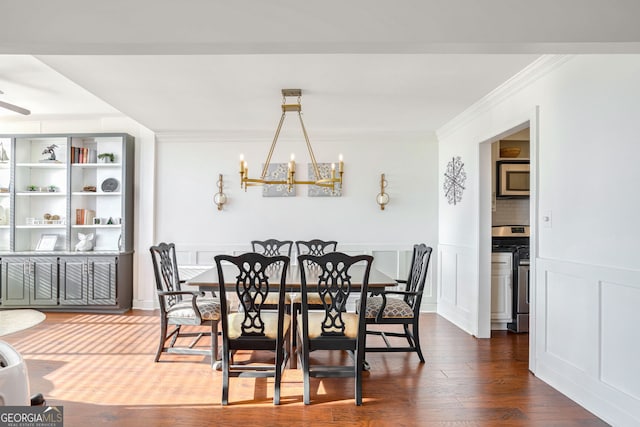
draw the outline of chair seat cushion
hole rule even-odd
[[[312,339],[318,338],[322,336],[322,323],[325,317],[325,312],[312,312],[308,312],[309,326],[309,338]],[[345,325],[345,329],[344,333],[346,337],[356,339],[358,334],[359,316],[355,313],[350,313],[344,312],[340,314]],[[302,313],[297,316],[298,327],[301,333],[303,332]]]
[[[277,306],[279,298],[279,293],[277,292],[270,292],[264,302],[263,305],[268,305]],[[290,304],[291,300],[289,293],[285,293],[285,304]]]
[[[274,312],[267,312],[261,311],[260,317],[264,323],[264,333],[267,338],[273,339],[277,339],[278,314]],[[228,337],[231,339],[238,339],[242,334],[242,324],[245,316],[243,312],[236,312],[228,315]],[[283,324],[283,336],[286,335],[289,328],[290,320],[290,316],[285,314]]]
[[[198,308],[201,314],[201,318],[204,320],[220,320],[221,307],[218,299],[208,298],[198,298],[196,302]],[[168,308],[167,318],[178,318],[195,319],[196,317],[195,313],[192,307],[192,300],[184,300],[179,302]]]
[[[317,292],[309,292],[307,295],[307,299],[308,305],[322,306],[322,300]],[[302,294],[296,293],[292,300],[294,304],[302,304]],[[326,301],[330,304],[330,297],[328,294],[326,297]]]
[[[403,300],[399,298],[386,298],[386,304],[382,318],[411,318],[414,316],[413,309]],[[366,303],[366,307],[365,318],[376,318],[382,306],[383,299],[379,296],[375,297],[368,297]],[[358,300],[356,306],[360,305]]]

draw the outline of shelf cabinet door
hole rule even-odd
[[[58,301],[58,261],[57,257],[39,257],[30,259],[31,279],[30,285],[31,287],[31,305],[57,305]]]
[[[89,296],[88,303],[91,305],[113,305],[116,303],[117,265],[118,257],[107,257],[90,257],[87,261],[89,274],[87,275],[88,281],[87,285]]]
[[[82,257],[60,257],[60,301],[61,305],[87,305],[88,301],[87,284],[87,267],[86,258]]]
[[[10,306],[47,306],[58,305],[58,265],[56,257],[40,257],[36,258],[22,257],[8,258],[4,257],[2,261],[2,285],[3,305]]]
[[[20,306],[29,305],[30,298],[29,285],[29,257],[4,257],[2,260],[2,274],[1,278],[2,294],[2,304],[5,306]]]
[[[60,257],[60,300],[62,305],[116,305],[116,290],[117,256],[97,256],[93,257],[77,256]]]

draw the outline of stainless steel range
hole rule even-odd
[[[507,324],[507,328],[514,332],[520,333],[529,331],[529,288],[529,264],[530,260],[529,255],[529,226],[523,225],[505,225],[492,227],[492,243],[493,251],[498,252],[511,252],[513,257],[513,308],[512,321]]]

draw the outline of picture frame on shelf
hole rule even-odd
[[[56,242],[57,244],[58,235],[52,234],[43,234],[40,239],[35,249],[37,251],[51,251],[55,250]]]

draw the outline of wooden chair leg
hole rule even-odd
[[[356,354],[354,367],[355,373],[355,403],[358,407],[362,405],[362,385],[364,358],[365,351],[364,350],[364,344],[356,349]]]
[[[415,345],[416,351],[420,360],[420,363],[425,363],[425,360],[421,350],[419,335],[418,321],[415,321],[412,327],[413,337],[414,342],[415,340]]]
[[[280,403],[281,388],[282,370],[284,363],[284,354],[283,347],[280,344],[276,350],[276,356],[274,374],[274,392],[273,405],[279,405]]]
[[[166,338],[167,328],[167,324],[165,319],[163,319],[161,323],[160,340],[158,348],[156,354],[155,358],[155,362],[158,362],[163,349],[167,336]]]
[[[219,356],[218,337],[218,321],[213,321],[211,327],[211,365],[214,369]]]
[[[297,347],[297,317],[298,311],[299,313],[301,309],[301,305],[298,303],[294,303],[293,300],[291,304],[292,306],[291,313],[292,317],[291,322],[291,327],[293,336],[292,337],[292,347],[295,348]]]
[[[303,372],[303,388],[304,386],[303,395],[303,401],[305,405],[310,405],[310,373],[309,358],[309,354],[308,350],[304,346],[304,342],[303,344],[302,355],[301,360]]]
[[[229,383],[230,356],[230,351],[223,345],[222,364],[223,377],[222,382],[222,396],[221,405],[228,405]]]

